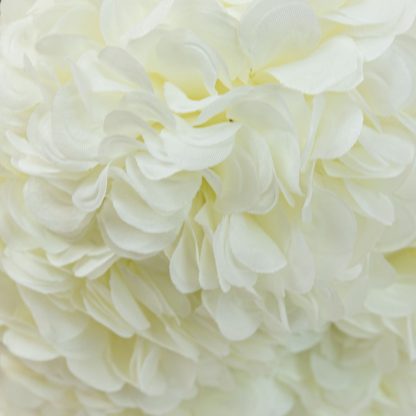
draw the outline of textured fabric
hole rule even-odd
[[[1,416],[411,416],[416,413],[416,224],[416,1],[408,0],[5,0],[1,1],[0,42],[0,412]]]

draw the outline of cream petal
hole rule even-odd
[[[303,60],[300,60],[267,70],[267,71],[285,86],[302,92],[308,94],[318,94],[327,91],[345,91],[350,90],[357,86],[362,79],[362,59],[356,45],[351,38],[341,36],[332,38],[324,43],[314,52]],[[344,83],[345,79],[350,82]],[[331,65],[326,64],[331,61]]]
[[[379,57],[391,46],[394,41],[394,35],[387,35],[382,37],[369,37],[359,38],[355,39],[357,45],[364,58],[365,62],[373,61]]]
[[[105,203],[100,213],[99,219],[100,227],[103,237],[111,247],[122,255],[131,258],[140,258],[157,253],[162,250],[174,240],[178,229],[163,233],[146,233],[122,221],[114,209],[111,203]]]
[[[110,197],[115,211],[123,222],[145,233],[153,234],[168,233],[179,228],[184,217],[184,213],[180,211],[169,214],[160,213],[147,205],[134,190],[134,189],[124,182],[120,181],[114,181]]]
[[[101,127],[100,115],[97,111],[97,107],[94,107],[94,114],[86,113],[84,105],[81,100],[74,87],[68,86],[59,90],[54,99],[51,112],[52,120],[52,133],[56,147],[62,155],[69,159],[82,160],[87,160],[95,155],[97,146],[101,139],[100,133]]]
[[[55,344],[55,347],[63,357],[69,358],[73,358],[77,360],[88,360],[89,357],[93,355],[102,355],[108,346],[109,333],[102,325],[98,324],[91,319],[88,319],[86,328],[78,335],[73,338],[67,339]]]
[[[346,97],[339,95],[327,95],[325,98],[325,106],[319,124],[312,157],[319,159],[331,159],[340,157],[349,151],[357,140],[360,134],[363,123],[363,115],[359,107],[351,100]]]
[[[119,3],[115,0],[103,0],[100,6],[99,16],[100,18],[100,29],[105,42],[110,45],[123,46],[127,43],[127,33],[145,16],[146,12],[145,5],[137,3],[132,0],[129,0],[121,7]]]
[[[225,388],[230,389],[235,388],[235,383],[232,374],[228,368],[220,362],[211,359],[206,359],[200,361],[198,372],[198,381],[203,387],[208,386],[215,387],[219,384]]]
[[[2,357],[1,363],[2,371],[10,374],[12,379],[23,386],[29,390],[27,391],[46,401],[60,401],[61,403],[66,401],[61,386],[53,385],[48,378],[36,372],[37,371],[25,366],[21,363],[9,356],[10,357]],[[36,365],[32,367],[36,368]]]
[[[288,289],[300,293],[307,293],[312,289],[315,282],[316,275],[315,268],[315,260],[311,249],[306,241],[304,236],[300,230],[293,229],[287,255],[289,268],[290,272],[287,281]]]
[[[276,173],[282,191],[289,203],[292,204],[293,198],[290,193],[301,194],[300,185],[300,150],[297,138],[292,132],[282,132],[276,132],[276,135],[271,137],[268,142]]]
[[[390,318],[396,318],[408,316],[414,313],[416,306],[415,298],[416,292],[416,287],[413,285],[396,283],[384,289],[373,290],[368,296],[365,302],[365,305],[368,310],[380,316]]]
[[[196,374],[196,366],[194,362],[178,354],[164,351],[162,356],[161,367],[166,382],[170,389],[177,392],[177,394],[182,394],[185,392],[192,391],[195,382]]]
[[[163,296],[153,282],[148,282],[139,275],[134,275],[128,270],[122,270],[123,276],[126,285],[133,296],[140,304],[142,304],[152,312],[157,315],[161,315],[170,311],[170,308]]]
[[[89,281],[87,284],[83,294],[83,304],[88,314],[94,319],[121,337],[130,337],[134,334],[134,330],[132,326],[122,318],[116,310],[112,300],[112,292],[103,284],[97,281]]]
[[[323,388],[330,390],[345,390],[353,381],[353,376],[349,370],[341,368],[337,364],[333,363],[317,354],[311,354],[311,367],[316,380]]]
[[[28,253],[13,252],[9,250],[2,258],[2,266],[10,278],[20,285],[41,293],[53,293],[64,292],[71,289],[74,284],[69,273],[66,270],[54,267],[45,260]]]
[[[50,230],[64,234],[68,234],[80,231],[87,223],[89,219],[86,213],[82,211],[73,205],[70,196],[54,187],[50,185],[45,181],[35,178],[31,178],[26,183],[24,190],[24,195],[27,206],[29,210],[38,222]]]
[[[158,26],[163,23],[164,20],[168,15],[174,3],[174,0],[162,0],[156,4],[139,24],[130,29],[126,36],[128,40],[136,39],[144,36],[153,30]]]
[[[195,235],[191,227],[187,223],[184,226],[177,245],[170,260],[169,268],[172,281],[176,288],[182,293],[191,293],[197,291],[200,287],[198,279],[199,273],[199,256],[197,243]]]
[[[35,292],[21,288],[20,293],[24,302],[30,310],[37,325],[40,334],[49,342],[53,345],[63,343],[78,336],[84,331],[88,324],[88,320],[83,313],[76,311],[66,311],[62,308],[58,307],[50,299],[43,299],[43,296]]]
[[[100,255],[92,256],[87,256],[79,260],[74,264],[73,269],[75,276],[81,278],[85,277],[89,279],[95,279],[103,275],[117,260],[117,256],[109,249],[106,253]]]
[[[108,166],[97,174],[92,174],[82,181],[75,191],[72,196],[72,201],[76,207],[84,211],[89,212],[97,210],[103,201],[107,190],[108,170]]]
[[[205,237],[202,242],[199,261],[199,280],[201,288],[205,290],[210,290],[218,288],[219,283],[218,279],[218,275],[215,263],[215,259],[213,251],[212,246],[207,237]]]
[[[287,264],[283,254],[277,245],[269,236],[253,219],[243,215],[232,215],[230,219],[229,232],[229,244],[234,255],[238,261],[249,269],[259,273],[273,273],[283,268]]]
[[[196,34],[214,50],[218,53],[219,57],[223,60],[232,79],[245,75],[245,71],[247,67],[247,62],[239,43],[238,22],[233,16],[217,2],[209,1],[194,1],[191,7],[188,1],[175,1],[170,20],[178,27],[186,27]]]
[[[320,29],[318,20],[307,2],[292,0],[260,0],[254,2],[245,12],[241,19],[239,31],[241,45],[251,59],[254,68],[260,68],[268,64],[290,60],[303,55],[315,47],[320,39]]]
[[[201,111],[198,117],[194,123],[198,125],[206,122],[212,118],[224,112],[226,112],[229,117],[232,117],[229,111],[235,103],[237,103],[252,92],[252,88],[247,86],[240,86],[242,87],[234,88],[223,95],[215,96],[213,98]]]
[[[336,276],[342,274],[343,270],[347,269],[352,258],[357,238],[357,222],[353,213],[349,206],[345,203],[336,195],[326,190],[315,188],[311,203],[311,222],[303,225],[303,229],[308,246],[312,249],[315,257],[316,276],[323,280],[332,279]]]
[[[234,213],[247,211],[253,213],[263,213],[269,211],[277,201],[278,195],[278,187],[275,177],[273,162],[269,153],[269,149],[265,140],[247,129],[241,129],[237,136],[237,143],[231,155],[220,165],[215,169],[221,182],[220,189],[217,193],[215,207],[225,213]]]
[[[413,211],[410,210],[406,205],[397,203],[393,200],[395,216],[395,220],[390,227],[385,227],[380,239],[377,243],[377,249],[383,251],[391,252],[400,250],[411,244],[414,240],[416,236],[416,219]]]
[[[260,378],[255,382],[253,387],[257,397],[257,402],[256,411],[260,414],[264,412],[266,415],[269,411],[273,416],[280,416],[287,415],[294,406],[295,405],[295,401],[289,390],[282,384],[278,383],[271,379],[267,378]]]
[[[171,162],[163,160],[159,160],[155,157],[146,153],[140,153],[135,158],[144,176],[149,179],[156,181],[167,178],[181,171],[181,168],[175,164]]]
[[[163,377],[159,370],[160,362],[160,350],[157,348],[152,348],[143,361],[141,367],[139,371],[139,386],[142,391],[150,396],[157,396],[161,395],[165,392],[166,388],[166,382]]]
[[[113,272],[110,278],[110,284],[111,298],[114,306],[118,313],[137,331],[142,331],[150,327],[150,323],[146,317],[139,304],[135,300],[133,296],[130,292],[128,286],[125,284],[121,275]]]
[[[128,67],[132,65],[131,60],[135,63],[134,59],[127,54],[127,62],[124,54],[117,57],[120,62],[118,66],[116,62],[110,63],[106,60],[106,55],[117,54],[114,50],[110,50],[109,52],[107,48],[98,53],[95,51],[90,50],[82,54],[73,67],[74,77],[81,95],[84,97],[84,102],[88,105],[89,100],[93,99],[94,95],[90,93],[126,93],[137,89],[137,84],[145,91],[150,90],[148,81],[139,76],[139,72],[134,81],[131,80]],[[136,71],[140,71],[140,65],[137,63],[138,68],[133,69]],[[140,83],[137,82],[137,77],[140,77]],[[124,70],[121,73],[120,64]]]
[[[406,138],[386,133],[379,133],[374,130],[364,126],[360,140],[360,142],[371,156],[383,163],[385,169],[387,164],[396,165],[408,165],[413,161],[415,154],[415,148]]]
[[[122,408],[126,408],[141,409],[147,413],[159,416],[162,416],[176,408],[182,400],[182,398],[176,394],[169,392],[161,396],[151,397],[139,391],[132,386],[126,385],[123,389],[118,392],[111,394],[111,400]]]
[[[138,149],[145,150],[145,146],[137,140],[138,136],[145,134],[153,135],[155,133],[150,126],[143,119],[129,111],[124,111],[116,110],[107,115],[104,121],[104,129],[107,134],[111,136],[122,137],[127,137],[135,140]]]
[[[217,197],[215,205],[217,209],[225,213],[242,212],[249,210],[258,198],[256,194],[259,192],[259,184],[255,173],[256,167],[249,153],[243,150],[239,145],[233,152],[216,170],[221,181],[221,192]]]
[[[41,338],[42,337],[31,334],[20,333],[9,329],[5,331],[2,337],[2,341],[7,348],[16,356],[24,359],[36,361],[44,361],[53,360],[59,357],[59,353],[50,345]]]
[[[398,114],[409,98],[414,88],[414,79],[412,74],[413,70],[406,61],[404,53],[397,47],[394,46],[390,48],[381,56],[376,60],[367,65],[364,82],[359,86],[358,90],[362,95],[374,113],[378,115],[385,116],[393,114]]]
[[[375,219],[386,225],[392,225],[395,220],[396,215],[395,213],[394,206],[389,197],[384,194],[383,193],[350,181],[346,182],[347,189],[364,214],[365,215]]]
[[[150,61],[149,67],[182,89],[186,93],[195,98],[204,96],[207,91],[212,94],[216,93],[215,86],[217,80],[221,80],[226,86],[230,84],[228,72],[224,63],[215,50],[211,48],[193,33],[189,31],[181,29],[164,32],[154,48],[154,56]]]
[[[254,306],[249,304],[249,300],[234,292],[230,292],[227,294],[216,294],[211,298],[204,293],[204,302],[209,302],[211,305],[213,316],[222,334],[228,339],[235,341],[240,341],[248,338],[256,332],[260,324],[260,317]]]
[[[183,170],[201,170],[217,164],[223,161],[231,152],[234,142],[234,138],[236,133],[241,126],[237,123],[220,123],[212,126],[201,128],[190,128],[184,125],[181,129],[175,132],[171,132],[166,130],[162,131],[161,136],[169,159]]]
[[[200,111],[209,105],[210,103],[215,102],[217,97],[210,96],[200,100],[193,100],[188,97],[182,90],[173,84],[169,82],[165,82],[163,88],[164,97],[169,107],[176,113],[191,113],[196,111]]]
[[[87,385],[105,392],[112,392],[120,390],[124,383],[112,370],[107,361],[101,354],[94,354],[85,360],[69,359],[67,361],[68,368],[71,372],[73,374]]]
[[[74,59],[84,52],[90,49],[94,49],[99,47],[99,43],[82,35],[72,34],[61,34],[57,33],[55,34],[50,34],[41,38],[36,44],[36,49],[39,53],[50,57],[62,59]]]
[[[116,135],[104,138],[100,144],[97,152],[97,156],[99,161],[104,164],[115,160],[119,158],[123,158],[128,156],[135,152],[140,150],[144,150],[144,146],[139,142],[135,139],[128,137]]]
[[[249,287],[253,286],[257,279],[257,273],[250,270],[241,265],[239,265],[232,253],[229,241],[230,220],[226,217],[216,229],[213,242],[213,249],[216,267],[218,272],[219,281],[221,289],[226,292],[230,289],[230,285],[234,285],[238,287]]]
[[[110,47],[105,48],[99,53],[98,58],[126,79],[135,84],[140,86],[149,91],[152,91],[152,85],[144,69],[140,63],[123,49],[116,47]]]
[[[169,278],[168,271],[166,265],[166,270],[162,271],[156,269],[156,271],[135,274],[127,268],[122,268],[123,276],[126,284],[133,295],[138,301],[152,311],[156,315],[167,315],[175,318],[179,317],[183,318],[188,316],[190,312],[190,303],[187,297],[177,291]],[[157,257],[155,261],[159,266],[163,261],[167,261],[165,257]]]
[[[174,129],[176,125],[176,119],[166,104],[154,94],[147,91],[133,91],[124,96],[121,102],[120,110],[123,111],[129,112],[138,119],[143,120],[148,123],[153,122],[159,123],[169,129]]]
[[[171,176],[162,180],[157,180],[146,177],[142,171],[143,167],[137,158],[127,158],[126,163],[126,171],[128,181],[134,188],[144,201],[156,210],[168,213],[178,211],[184,208],[192,200],[199,189],[201,184],[201,179],[199,174],[195,174],[182,172]]]
[[[184,326],[187,332],[198,345],[218,357],[224,357],[229,354],[230,350],[228,343],[217,329],[212,321],[208,321],[204,317],[194,314],[191,320],[184,321]]]
[[[385,372],[395,371],[394,370],[397,366],[399,361],[397,343],[395,339],[386,335],[375,347],[374,355],[374,359],[378,368]]]
[[[345,6],[341,7],[335,12],[326,15],[326,18],[342,24],[355,26],[356,25],[370,25],[387,23],[392,20],[398,19],[402,12],[406,1],[400,0],[394,3],[387,0],[363,0],[350,4],[347,3]]]

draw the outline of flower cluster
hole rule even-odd
[[[0,20],[0,415],[30,416],[413,416],[416,408],[416,4],[415,0],[2,0]]]

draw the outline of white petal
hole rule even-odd
[[[227,69],[222,60],[216,52],[194,34],[193,32],[181,29],[164,32],[153,50],[154,55],[149,61],[148,67],[153,71],[158,73],[163,77],[176,85],[193,98],[199,98],[205,96],[207,92],[214,95],[216,92],[215,85],[217,80],[221,80],[225,85],[230,85]]]
[[[100,60],[104,62],[111,68],[112,68],[128,80],[142,87],[147,90],[152,91],[152,87],[149,79],[144,69],[140,63],[123,49],[115,47],[107,47],[102,50],[98,56]]]
[[[362,128],[363,120],[363,115],[359,107],[351,100],[347,97],[339,95],[327,95],[325,98],[326,103],[318,128],[313,157],[319,159],[326,159],[337,158],[348,152],[357,140]]]
[[[287,284],[289,289],[299,293],[306,293],[311,290],[315,281],[315,261],[312,252],[300,230],[294,230],[293,229],[288,251],[289,275]]]
[[[282,253],[277,245],[257,223],[252,219],[243,215],[232,215],[230,219],[229,234],[229,239],[232,252],[238,261],[249,269],[259,273],[272,273],[278,271],[286,265],[286,261]]]
[[[365,70],[365,75],[363,83],[359,86],[358,90],[363,96],[373,112],[378,115],[385,116],[399,113],[401,109],[405,104],[413,90],[414,80],[412,67],[406,62],[404,52],[397,46],[392,46],[380,57],[376,60],[368,64]]]
[[[29,334],[21,333],[9,329],[3,334],[2,341],[7,348],[15,355],[24,359],[36,361],[44,361],[53,360],[59,357],[59,353],[50,345],[47,343],[39,336]]]
[[[113,273],[110,278],[110,282],[111,298],[115,308],[126,321],[134,328],[138,331],[142,331],[150,327],[150,323],[130,292],[128,286],[124,283],[123,278],[120,274]]]
[[[219,284],[218,280],[218,276],[215,263],[215,259],[211,243],[209,241],[207,236],[203,240],[200,254],[199,269],[199,280],[201,287],[206,290],[217,289]]]
[[[401,284],[397,283],[392,285],[385,289],[380,289],[374,290],[370,293],[365,302],[365,305],[368,310],[383,317],[393,318],[404,317],[414,313],[416,309],[416,287],[412,285]]]
[[[238,287],[252,287],[257,278],[257,273],[250,270],[239,264],[231,251],[229,240],[229,229],[230,227],[229,220],[226,216],[217,228],[215,232],[213,243],[213,249],[216,267],[218,272],[220,286],[223,291],[229,291],[230,285],[234,285]]]
[[[97,174],[91,174],[83,181],[80,184],[75,191],[72,196],[72,200],[75,206],[84,211],[89,212],[94,211],[99,208],[105,196],[106,191],[107,187],[107,183],[108,167],[107,167]]]
[[[123,181],[114,181],[110,197],[114,208],[121,220],[135,228],[149,234],[166,233],[178,228],[183,220],[184,215],[181,211],[171,214],[166,214],[160,213],[151,207],[135,192],[133,188]]]
[[[128,224],[121,219],[114,209],[110,202],[105,204],[100,212],[99,221],[100,227],[103,237],[112,248],[124,256],[131,258],[141,258],[156,253],[164,248],[175,239],[176,233],[176,229],[166,233],[146,233]]]
[[[172,281],[176,288],[182,293],[191,293],[196,291],[200,288],[198,280],[199,270],[198,248],[196,239],[193,231],[189,225],[185,224],[182,231],[179,241],[172,255],[169,268]]]
[[[147,178],[142,171],[142,166],[137,158],[127,158],[126,165],[127,178],[130,184],[137,192],[144,201],[156,210],[168,213],[178,211],[187,206],[194,197],[200,186],[201,180],[199,174],[187,173],[178,173],[162,180],[155,180]]]
[[[311,203],[312,217],[310,223],[304,224],[303,228],[308,245],[314,253],[316,270],[316,275],[322,278],[333,279],[335,274],[339,274],[342,270],[346,269],[352,257],[357,237],[357,225],[355,217],[352,211],[347,204],[342,201],[339,197],[332,193],[323,189],[315,188]]]
[[[353,383],[353,378],[351,372],[347,369],[341,368],[328,360],[323,358],[316,354],[312,354],[311,359],[311,365],[313,373],[319,385],[321,385],[324,389],[340,391],[346,389],[350,383]]]
[[[222,334],[227,338],[233,341],[240,341],[250,337],[256,332],[260,324],[260,318],[257,311],[250,305],[249,300],[237,293],[229,292],[231,293],[225,294],[213,295],[216,297],[209,299],[209,293],[204,293],[205,297],[204,301],[212,302],[211,306],[214,314],[214,318],[216,321]]]
[[[105,358],[99,354],[93,355],[86,360],[68,359],[67,361],[68,369],[78,378],[89,386],[104,392],[112,392],[120,390],[124,383],[114,372]]]
[[[152,348],[143,361],[140,369],[139,376],[139,386],[142,391],[150,396],[156,396],[161,395],[165,392],[166,388],[166,383],[159,369],[160,363],[160,352],[159,348]]]
[[[388,196],[384,195],[383,193],[368,187],[362,186],[351,181],[346,182],[346,187],[365,215],[375,219],[386,225],[392,225],[395,219],[395,213],[394,206]]]
[[[327,91],[346,91],[355,87],[362,79],[362,59],[355,43],[349,37],[334,37],[321,45],[320,47],[305,59],[296,61],[277,67],[267,70],[272,75],[284,85],[307,94],[317,94]]]
[[[391,2],[387,0],[362,0],[358,2],[348,3],[343,7],[339,8],[337,12],[326,15],[326,18],[328,18],[339,23],[349,25],[364,25],[381,24],[398,18],[402,12],[405,1],[400,0],[396,2]]]
[[[124,320],[116,310],[113,304],[110,290],[103,284],[98,281],[89,281],[87,284],[83,294],[83,302],[86,312],[95,320],[108,328],[119,336],[127,338],[132,336],[134,333],[133,327]]]
[[[403,137],[386,133],[379,133],[374,130],[364,126],[360,139],[360,143],[363,145],[370,155],[384,164],[405,165],[409,165],[413,160],[415,153],[415,147],[407,140]]]
[[[35,292],[21,288],[20,292],[23,300],[30,310],[37,325],[40,334],[47,340],[53,344],[58,344],[63,343],[80,335],[87,327],[88,321],[83,313],[76,311],[66,311],[58,307],[49,299]]]
[[[2,265],[8,276],[20,285],[41,293],[53,293],[64,292],[71,289],[74,283],[71,278],[71,274],[64,269],[54,267],[48,262],[42,258],[37,257],[28,253],[14,252],[10,250],[6,254],[2,259]]]
[[[416,236],[416,220],[415,213],[405,205],[403,205],[396,203],[394,204],[395,220],[391,226],[392,227],[385,227],[382,235],[380,239],[377,243],[377,249],[391,252],[400,250],[411,244],[414,240]]]
[[[262,0],[254,2],[242,16],[240,26],[240,40],[243,47],[250,57],[256,69],[267,64],[291,60],[296,57],[302,56],[316,46],[320,37],[320,29],[318,20],[306,2],[291,0]]]
[[[138,3],[133,0],[128,0],[122,5],[116,0],[103,0],[100,9],[100,29],[106,43],[110,45],[124,46],[127,40],[125,36],[129,29],[133,28],[141,19],[145,13],[143,4]]]
[[[88,221],[87,214],[73,205],[70,196],[58,189],[53,187],[43,180],[35,178],[31,178],[26,184],[24,191],[25,199],[29,210],[40,223],[52,231],[60,233],[71,233],[79,231]]]
[[[169,159],[184,170],[201,170],[217,164],[224,160],[230,153],[232,149],[235,135],[237,131],[240,127],[238,123],[220,123],[208,127],[192,129],[184,125],[178,132],[162,131],[161,136]]]

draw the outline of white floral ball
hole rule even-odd
[[[416,404],[416,0],[2,0],[0,16],[0,415],[14,416],[414,416]]]

